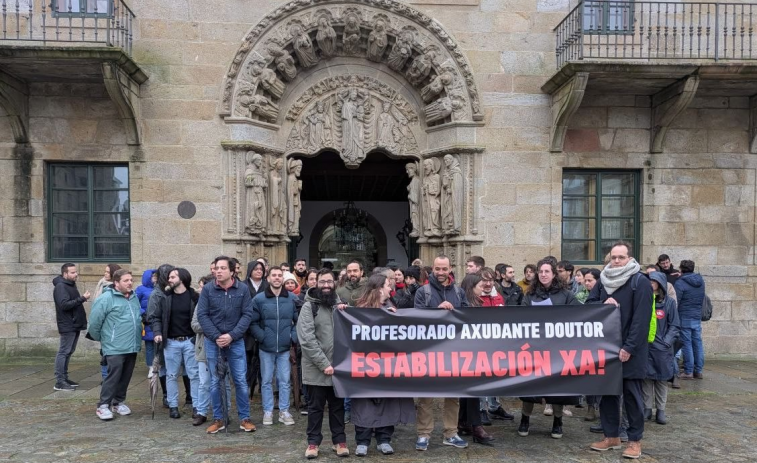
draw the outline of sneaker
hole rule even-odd
[[[340,443],[332,445],[332,450],[336,453],[338,457],[348,457],[349,455],[349,450],[346,443]]]
[[[252,432],[256,431],[256,428],[249,418],[248,418],[241,420],[239,428],[243,431],[246,432]]]
[[[308,459],[314,459],[318,457],[319,449],[317,445],[311,444],[309,444],[305,452],[305,457]]]
[[[263,419],[263,425],[272,425],[273,423],[273,413],[271,412],[264,412]]]
[[[553,414],[553,408],[551,404],[546,404],[543,412],[544,416],[552,416]]]
[[[633,441],[628,443],[628,445],[621,455],[625,458],[632,459],[636,459],[640,458],[641,454],[641,442],[637,441]]]
[[[113,406],[113,410],[117,413],[122,416],[126,416],[131,414],[131,411],[129,407],[125,404],[121,403]]]
[[[489,410],[489,414],[491,418],[505,420],[510,420],[510,421],[514,420],[514,416],[505,411],[503,407],[499,406],[496,410]]]
[[[355,452],[355,456],[362,457],[367,455],[368,447],[367,445],[357,445]]]
[[[197,426],[201,425],[206,422],[207,418],[203,415],[197,414],[193,419],[192,426]]]
[[[619,438],[605,438],[601,441],[590,444],[590,448],[593,450],[602,452],[613,449],[621,449],[622,447],[621,443]]]
[[[572,411],[566,408],[564,408],[563,412],[563,416],[572,417],[573,415]]]
[[[293,424],[294,426],[295,422],[292,416],[288,411],[283,411],[285,412],[280,412],[279,415],[278,421],[283,424],[288,426]]]
[[[300,415],[305,416],[309,415],[308,414],[308,412],[307,408],[304,408],[300,409]]]
[[[443,444],[451,446],[458,448],[468,448],[468,443],[456,434],[448,438],[443,438]]]
[[[521,421],[519,426],[518,431],[519,436],[524,437],[528,436],[529,432],[530,422],[530,417],[528,416],[522,415]]]
[[[604,430],[600,422],[599,424],[591,425],[589,430],[593,433],[604,433]]]
[[[377,450],[378,450],[384,455],[389,455],[394,453],[392,446],[388,443],[377,444]]]
[[[154,375],[153,368],[151,367],[149,367],[148,370],[147,378],[150,379],[155,376]]]
[[[344,415],[344,422],[345,424],[349,424],[351,421],[351,413],[350,411],[346,411]]]
[[[106,404],[102,404],[97,408],[96,413],[98,417],[102,420],[110,420],[113,418],[113,414],[110,409],[110,407]]]
[[[694,379],[694,375],[692,374],[681,373],[679,377],[683,380],[690,380]]]
[[[207,429],[207,433],[212,434],[218,433],[218,432],[223,430],[227,428],[223,420],[219,419],[215,419],[212,423]]]
[[[79,387],[79,384],[72,380],[68,378],[66,378],[65,381],[67,383],[74,388]]]
[[[75,387],[64,381],[59,381],[55,383],[54,388],[55,391],[75,391]]]
[[[551,431],[551,437],[556,439],[560,439],[563,437],[562,422],[562,417],[554,417],[553,420],[553,425]]]
[[[415,449],[419,451],[426,451],[428,448],[429,442],[429,438],[427,437],[418,437],[418,438],[415,445]]]
[[[680,383],[680,379],[678,376],[674,376],[672,382],[672,388],[675,389],[680,389],[681,387]]]

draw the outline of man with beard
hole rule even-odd
[[[674,286],[677,280],[681,275],[680,271],[674,268],[673,264],[671,263],[670,258],[667,254],[661,254],[658,258],[657,265],[662,273],[666,274],[667,281],[669,284]]]
[[[57,326],[60,336],[60,343],[55,362],[55,370],[56,382],[53,390],[60,391],[72,391],[79,385],[68,378],[68,365],[71,357],[75,350],[81,331],[87,327],[87,318],[83,303],[90,299],[91,294],[88,290],[81,296],[75,284],[78,277],[77,266],[72,263],[64,263],[61,268],[61,275],[53,280],[54,290],[53,297],[55,305]]]
[[[438,255],[433,262],[433,274],[429,279],[429,284],[422,286],[415,294],[415,308],[422,309],[436,309],[453,310],[460,307],[467,307],[468,303],[464,291],[455,285],[450,276],[451,271],[450,260],[446,255]],[[443,416],[443,444],[459,448],[465,448],[469,445],[465,440],[461,439],[457,433],[459,398],[445,398]],[[417,406],[417,428],[418,438],[416,442],[416,450],[423,451],[428,449],[430,434],[433,429],[433,398],[419,398]]]
[[[521,305],[524,297],[524,293],[520,285],[514,281],[515,278],[514,267],[503,263],[504,267],[502,273],[502,279],[501,283],[502,295],[505,300],[505,306]]]
[[[354,306],[358,299],[362,294],[365,284],[363,268],[362,262],[353,259],[346,267],[347,283],[342,287],[337,290],[337,294],[344,303],[350,306]]]
[[[341,302],[335,291],[335,282],[333,274],[329,269],[323,268],[317,274],[316,287],[309,289],[297,323],[297,335],[302,351],[302,365],[303,383],[307,385],[309,398],[307,434],[308,444],[305,454],[308,459],[317,458],[323,437],[321,432],[323,419],[324,406],[328,403],[330,429],[332,434],[332,448],[338,456],[345,457],[349,455],[344,427],[344,400],[335,396],[332,379],[335,370],[332,365],[333,355],[333,340],[334,328],[332,315],[336,305]]]
[[[620,311],[622,343],[619,358],[622,363],[623,381],[623,395],[602,396],[600,403],[600,416],[605,440],[591,444],[591,449],[601,451],[621,448],[620,432],[621,420],[621,397],[629,424],[627,431],[629,442],[622,455],[626,458],[637,459],[641,454],[641,441],[644,429],[643,383],[647,375],[648,363],[648,341],[652,311],[652,287],[649,279],[640,272],[640,266],[632,256],[631,245],[623,241],[618,241],[611,247],[610,262],[601,272],[601,282],[594,286],[586,303],[599,302],[616,305]]]
[[[307,264],[305,259],[297,259],[294,264],[294,274],[297,281],[299,287],[305,288],[307,284],[307,275],[308,273],[307,268]]]

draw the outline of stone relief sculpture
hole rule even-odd
[[[428,124],[445,119],[452,114],[454,108],[457,104],[448,97],[443,97],[427,105],[424,110],[426,118],[426,123]]]
[[[392,114],[392,106],[391,102],[384,102],[382,106],[382,113],[378,116],[377,129],[377,146],[392,148],[395,144],[395,133],[397,121]]]
[[[350,88],[337,93],[339,99],[338,106],[340,110],[342,143],[342,157],[352,164],[359,164],[365,157],[365,134],[364,134],[366,118],[365,109],[365,105],[368,95],[365,91],[354,88]]]
[[[285,88],[285,83],[279,79],[275,72],[272,69],[265,67],[265,64],[258,61],[253,61],[250,66],[250,73],[252,77],[256,79],[261,87],[277,99],[280,99],[283,95]]]
[[[421,85],[431,72],[432,68],[435,63],[437,52],[435,49],[431,48],[425,53],[415,58],[405,74],[408,80],[412,85],[417,86]]]
[[[382,61],[383,54],[388,44],[388,37],[386,31],[386,24],[384,20],[380,19],[375,22],[374,28],[369,35],[368,39],[367,58],[373,61],[380,62]]]
[[[421,228],[419,211],[421,196],[421,182],[418,176],[418,163],[414,162],[406,164],[406,171],[410,180],[410,182],[407,188],[411,222],[412,224],[412,230],[409,236],[413,237],[417,237],[420,235],[419,231]]]
[[[313,152],[318,148],[331,144],[331,115],[326,110],[326,106],[323,101],[319,101],[316,105],[306,117],[307,125],[306,127],[308,143]]]
[[[432,101],[448,86],[452,84],[453,80],[452,74],[448,72],[443,72],[442,74],[438,75],[427,85],[421,89],[421,96],[424,102],[428,103]]]
[[[289,199],[288,206],[287,228],[290,235],[299,235],[299,225],[301,209],[301,202],[300,197],[302,189],[302,182],[299,178],[302,170],[302,160],[290,159],[288,162],[288,167],[287,190]]]
[[[282,233],[286,231],[287,221],[287,213],[285,191],[282,176],[283,158],[274,158],[271,162],[268,181],[270,196],[270,219],[269,232],[276,233]]]
[[[246,154],[247,165],[244,175],[244,182],[246,189],[246,222],[245,231],[249,234],[256,234],[265,232],[267,215],[266,206],[266,191],[268,184],[266,177],[263,172],[263,159],[260,154],[251,151]]]
[[[450,154],[444,156],[445,171],[442,180],[442,206],[443,228],[446,233],[455,234],[460,234],[462,223],[462,209],[464,192],[463,183],[463,174],[458,159]]]
[[[318,63],[318,59],[312,42],[308,34],[300,24],[294,24],[291,29],[291,33],[294,38],[293,45],[293,49],[298,59],[301,66],[306,67],[312,67]]]
[[[274,58],[274,63],[281,74],[286,81],[291,81],[296,78],[297,70],[294,60],[289,53],[278,45],[271,45],[268,50],[270,55]]]
[[[343,35],[343,52],[348,55],[354,55],[359,53],[359,45],[361,34],[358,17],[351,13],[346,20]]]
[[[260,119],[270,122],[274,122],[278,119],[279,110],[277,105],[273,103],[264,96],[251,94],[248,91],[239,96],[239,103],[241,107],[247,109],[250,117],[256,115],[260,117]]]
[[[423,161],[424,177],[422,188],[423,198],[423,206],[422,211],[423,215],[424,235],[429,236],[441,236],[440,215],[440,201],[441,187],[439,171],[441,166],[439,158],[431,158]]]
[[[412,53],[412,45],[414,38],[413,34],[410,30],[405,30],[398,36],[391,50],[386,64],[392,69],[396,71],[400,71],[408,60]]]
[[[321,16],[318,20],[318,30],[316,36],[317,43],[324,57],[332,57],[336,55],[337,34],[329,22],[329,18],[325,16]]]

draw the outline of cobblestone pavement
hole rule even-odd
[[[95,406],[99,391],[99,364],[90,361],[71,365],[71,377],[82,384],[76,392],[53,392],[53,369],[51,364],[0,364],[0,461],[61,462],[137,461],[142,462],[237,462],[275,462],[304,461],[306,417],[296,414],[296,426],[263,426],[258,394],[252,402],[253,420],[259,428],[255,433],[240,433],[235,420],[228,434],[208,435],[203,428],[192,427],[190,413],[184,413],[180,420],[170,420],[166,409],[160,408],[152,421],[150,412],[144,363],[137,366],[127,402],[133,411],[133,415],[102,423],[95,415]],[[738,361],[712,360],[707,363],[704,380],[684,381],[682,390],[671,390],[667,411],[670,424],[663,426],[648,422],[645,432],[642,462],[755,462],[757,458],[754,448],[757,435],[757,361]],[[437,426],[428,452],[414,451],[415,427],[398,427],[393,442],[396,454],[381,457],[372,445],[365,460],[398,463],[432,461],[442,463],[463,461],[490,462],[584,462],[601,463],[622,460],[619,450],[600,454],[587,448],[599,435],[588,432],[589,423],[583,421],[584,409],[574,409],[574,416],[564,419],[564,437],[560,441],[550,438],[551,419],[537,413],[532,420],[531,434],[523,439],[516,434],[519,412],[515,422],[497,422],[486,429],[496,437],[494,445],[486,446],[472,443],[468,449],[462,450],[441,446],[440,414],[437,409]],[[338,458],[330,451],[328,427],[326,423],[319,461],[334,461]],[[354,452],[354,427],[347,425],[349,451]],[[511,412],[519,409],[520,401],[508,400],[505,405]]]

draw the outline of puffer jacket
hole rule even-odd
[[[152,276],[155,272],[155,270],[149,269],[144,272],[142,276],[142,285],[136,288],[135,293],[140,303],[141,308],[140,313],[142,317],[144,329],[142,339],[146,341],[154,341],[154,335],[149,323],[147,321],[147,313],[150,296],[154,289],[154,284],[152,281]]]
[[[298,316],[295,300],[296,296],[282,288],[278,297],[274,294],[269,285],[264,292],[255,296],[252,303],[253,314],[250,326],[250,332],[259,343],[260,350],[271,353],[277,353],[289,351],[292,342],[297,343],[296,325]]]
[[[702,307],[705,294],[705,283],[702,277],[699,273],[685,273],[676,280],[674,287],[678,301],[678,312],[681,320],[701,320],[702,312]]]
[[[198,321],[202,327],[203,332],[208,339],[214,342],[223,334],[230,334],[234,341],[242,339],[250,324],[252,317],[252,300],[247,286],[235,279],[228,289],[221,288],[215,281],[204,286],[196,307]]]
[[[659,381],[669,381],[675,373],[673,365],[674,357],[673,345],[680,332],[680,323],[675,300],[667,295],[667,279],[665,274],[660,272],[651,272],[649,276],[650,280],[657,282],[661,290],[661,294],[655,297],[655,312],[657,327],[654,341],[649,346],[649,358],[647,378]]]
[[[550,288],[548,291],[540,285],[538,285],[534,294],[526,294],[523,301],[523,305],[530,306],[534,304],[534,302],[541,302],[550,299],[553,305],[576,305],[581,304],[575,297],[570,290],[564,289]]]
[[[86,329],[87,325],[87,319],[85,310],[83,304],[86,300],[79,292],[74,282],[63,278],[62,276],[57,276],[52,282],[54,286],[53,297],[55,305],[57,327],[60,334],[80,331]]]
[[[503,297],[505,301],[505,306],[514,306],[521,305],[523,301],[524,293],[521,287],[517,283],[513,282],[509,287],[502,285],[500,287]]]
[[[306,295],[305,302],[300,312],[296,328],[297,335],[302,351],[302,383],[308,385],[333,387],[332,377],[323,373],[323,370],[332,365],[334,345],[333,307],[324,304],[313,296],[314,289],[310,289]],[[313,316],[313,306],[317,306],[317,315]],[[337,297],[337,304],[343,302]]]
[[[96,341],[100,341],[103,355],[121,355],[139,352],[141,348],[141,339],[142,327],[140,315],[140,306],[137,298],[132,292],[127,296],[111,287],[106,287],[101,296],[97,298],[92,307],[88,331],[90,336]]]

